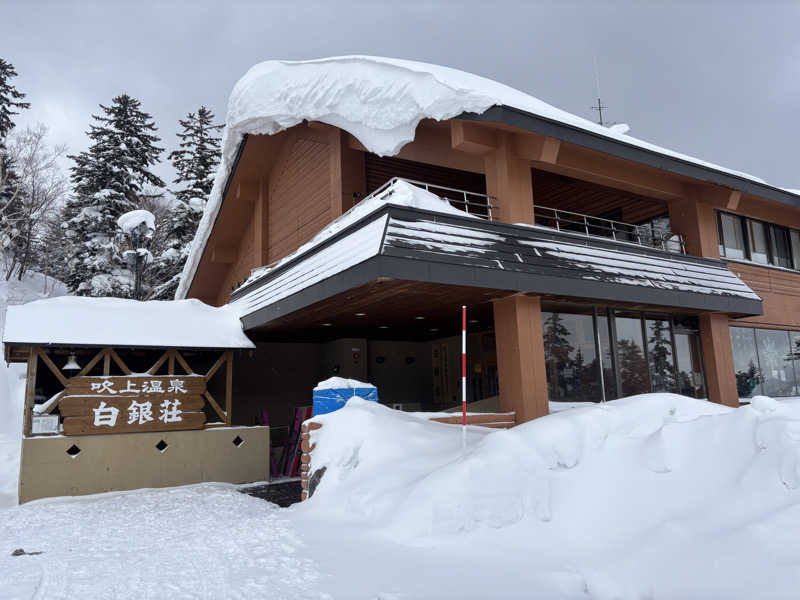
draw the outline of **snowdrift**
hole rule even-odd
[[[469,427],[463,451],[460,427],[430,422],[355,398],[339,411],[314,418],[324,426],[312,432],[312,469],[326,468],[314,495],[297,510],[363,524],[401,543],[425,544],[463,534],[523,548],[538,560],[563,565],[603,564],[603,582],[615,581],[609,594],[597,592],[604,586],[598,579],[587,585],[597,597],[638,597],[644,588],[622,589],[619,582],[669,572],[670,564],[680,563],[682,572],[693,572],[704,585],[679,580],[669,583],[686,598],[686,589],[714,591],[714,577],[743,578],[743,592],[759,580],[775,583],[775,596],[768,592],[761,597],[786,597],[785,581],[798,575],[800,541],[786,530],[797,531],[800,515],[800,402],[759,397],[737,410],[672,394],[650,394],[560,412],[506,431]],[[662,590],[659,597],[677,597]]]

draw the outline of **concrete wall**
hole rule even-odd
[[[202,430],[108,435],[35,437],[23,439],[20,472],[19,503],[47,497],[80,495],[148,487],[165,487],[211,481],[239,483],[268,480],[269,430],[264,427],[222,427]],[[66,451],[75,444],[82,451],[74,457],[69,456]],[[162,453],[155,446],[162,440],[169,445]],[[237,447],[233,442],[237,436],[245,442]]]

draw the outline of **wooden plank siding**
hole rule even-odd
[[[731,261],[728,265],[729,269],[736,274],[752,288],[763,299],[764,315],[731,321],[731,326],[748,325],[767,328],[788,329],[800,329],[800,274],[786,270],[759,266]]]

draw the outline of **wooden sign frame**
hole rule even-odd
[[[155,379],[175,375],[202,377],[205,383],[204,390],[201,395],[203,399],[221,419],[221,423],[204,424],[205,427],[230,426],[232,417],[233,350],[222,351],[216,361],[206,373],[196,373],[177,349],[167,349],[145,373]],[[27,365],[23,429],[24,436],[30,437],[37,373],[40,362],[50,371],[64,388],[53,397],[41,414],[49,414],[59,407],[61,402],[67,395],[70,379],[55,364],[46,351],[40,347],[30,347]],[[113,361],[125,376],[136,377],[121,358],[113,347],[101,348],[74,377],[86,377],[99,362],[103,361],[102,375],[107,377],[111,375],[111,362]],[[207,383],[224,365],[226,369],[224,410],[208,390]],[[157,372],[166,362],[168,375],[157,376]],[[178,365],[184,373],[175,372]]]

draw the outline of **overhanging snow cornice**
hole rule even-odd
[[[680,175],[732,188],[741,192],[785,204],[800,209],[800,197],[783,189],[687,160],[672,156],[589,131],[569,124],[530,113],[516,108],[503,105],[497,105],[480,114],[474,113],[464,113],[455,118],[461,119],[503,124],[554,138],[590,149]]]

